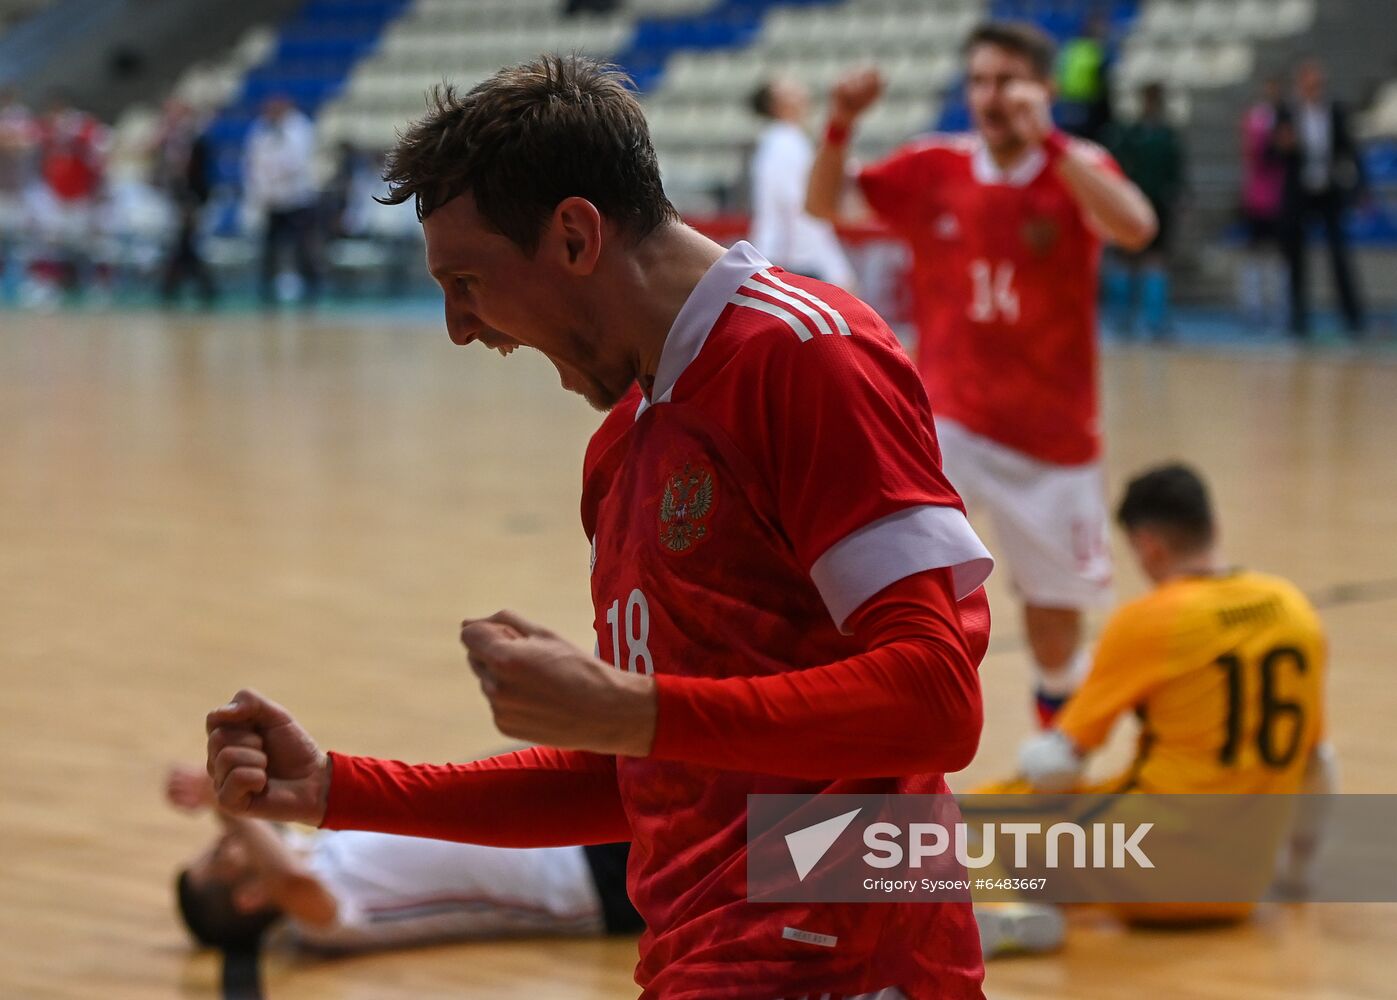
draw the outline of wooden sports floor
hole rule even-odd
[[[171,874],[211,834],[210,822],[170,813],[159,797],[166,762],[202,759],[202,715],[242,685],[255,685],[291,707],[326,747],[428,761],[479,754],[499,745],[455,639],[460,618],[510,606],[590,646],[585,544],[576,517],[582,446],[599,417],[559,389],[546,362],[453,348],[432,316],[173,317],[137,313],[0,317],[0,998],[152,998],[217,996],[218,962],[190,950],[172,911]],[[1331,726],[1348,791],[1397,793],[1397,355],[1206,352],[1128,347],[1109,353],[1104,370],[1111,488],[1143,463],[1180,456],[1199,464],[1213,479],[1230,554],[1239,562],[1288,575],[1321,600],[1332,637]],[[992,963],[987,988],[993,998],[1375,998],[1396,996],[1397,905],[1268,908],[1249,926],[1221,932],[1125,933],[1102,918],[1078,915],[1062,955]],[[319,1000],[438,998],[585,1000],[631,996],[632,941],[535,941],[441,947],[333,962],[271,956],[263,968],[268,997]],[[981,756],[955,787],[1004,774],[1030,721],[1020,631],[998,577],[996,638],[984,668],[989,720]],[[1138,593],[1141,580],[1121,562],[1121,595]]]

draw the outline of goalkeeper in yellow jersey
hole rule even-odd
[[[1226,565],[1219,552],[1215,519],[1206,486],[1191,468],[1175,463],[1146,471],[1130,482],[1116,514],[1138,564],[1155,586],[1148,594],[1120,607],[1103,628],[1087,678],[1048,730],[1027,739],[1020,752],[1020,779],[978,789],[981,793],[1082,791],[1180,794],[1328,792],[1334,783],[1332,756],[1322,742],[1326,648],[1322,625],[1306,597],[1288,580]],[[977,907],[987,952],[1050,947],[1060,935],[1061,918],[1037,913],[1043,907]],[[1129,712],[1139,717],[1141,728],[1135,759],[1125,772],[1101,783],[1084,784],[1085,759],[1105,742],[1118,718]],[[1140,922],[1188,922],[1244,917],[1250,904],[1117,906],[1123,917]],[[1279,879],[1293,889],[1304,886],[1306,863],[1313,858],[1319,815],[1302,810],[1279,864]]]

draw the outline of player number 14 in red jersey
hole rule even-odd
[[[1016,323],[1021,312],[1018,293],[1014,286],[1014,265],[1012,261],[1002,261],[994,263],[984,259],[977,259],[971,262],[970,271],[973,293],[968,312],[970,320],[979,323],[999,322]]]

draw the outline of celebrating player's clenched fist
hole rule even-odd
[[[850,124],[879,98],[884,87],[884,80],[877,69],[866,68],[847,73],[839,78],[832,89],[830,113],[831,120],[846,125]]]
[[[1021,79],[1012,81],[1006,86],[1004,99],[1005,107],[1011,128],[1019,139],[1029,146],[1039,146],[1054,130],[1049,89],[1042,81]]]
[[[653,743],[656,713],[656,695],[652,678],[615,669],[552,633],[510,612],[502,611],[488,618],[463,621],[460,637],[490,705],[497,728],[505,735],[554,747],[633,756],[647,755]]]
[[[208,765],[219,807],[229,814],[319,825],[325,813],[330,781],[330,763],[306,731],[281,706],[246,688],[238,692],[229,703],[207,714]]]

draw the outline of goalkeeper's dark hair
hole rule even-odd
[[[1127,532],[1144,527],[1162,533],[1176,551],[1183,553],[1199,551],[1211,545],[1217,535],[1212,505],[1206,484],[1194,469],[1181,463],[1171,463],[1145,470],[1129,482],[1116,514],[1118,522]]]

